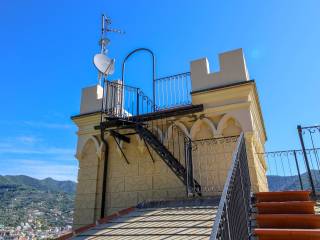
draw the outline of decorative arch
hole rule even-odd
[[[172,133],[173,125],[176,125],[186,136],[190,137],[190,136],[189,132],[187,128],[184,124],[179,121],[176,121],[168,127],[167,132],[165,138],[166,139],[168,139],[172,137]]]
[[[198,119],[193,125],[191,128],[190,133],[191,140],[192,138],[193,140],[198,132],[199,132],[201,124],[204,123],[210,128],[213,136],[219,135],[216,128],[211,120],[207,118],[201,118],[203,119]]]
[[[81,159],[83,155],[83,152],[87,144],[91,141],[93,142],[96,150],[96,153],[99,159],[100,159],[101,154],[101,150],[102,150],[100,142],[96,136],[91,136],[93,135],[89,136],[88,136],[83,140],[81,145],[79,146],[75,157],[78,159]]]
[[[137,145],[138,150],[142,153],[146,151],[145,141],[143,139],[138,133],[135,137],[136,137],[136,139],[138,146]],[[162,133],[161,129],[155,126],[153,126],[153,128],[158,134],[161,141],[164,137]]]
[[[218,124],[217,131],[219,135],[222,135],[226,125],[229,120],[232,119],[235,121],[236,126],[237,126],[242,129],[243,129],[240,123],[237,118],[233,115],[229,113],[228,113],[224,115],[220,120]]]
[[[153,128],[158,134],[160,138],[160,140],[162,140],[164,136],[163,137],[163,133],[161,129],[155,126]]]

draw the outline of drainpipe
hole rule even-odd
[[[104,218],[105,216],[105,211],[106,193],[107,178],[108,166],[108,155],[109,149],[107,141],[104,138],[104,129],[101,125],[101,139],[105,147],[104,160],[103,176],[102,191],[101,205],[101,209],[100,218]]]

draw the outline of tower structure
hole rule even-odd
[[[266,191],[268,187],[265,173],[267,168],[263,155],[256,154],[264,151],[266,134],[255,81],[250,79],[242,49],[239,49],[219,54],[220,72],[210,72],[207,58],[191,61],[190,72],[157,79],[154,103],[138,88],[123,86],[120,81],[108,81],[103,85],[90,86],[82,90],[80,113],[71,118],[78,128],[78,139],[76,155],[79,162],[78,183],[75,205],[74,228],[93,223],[100,218],[146,201],[190,198],[191,197],[216,196],[221,194],[226,179],[237,137],[244,132],[253,192]]]

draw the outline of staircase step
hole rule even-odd
[[[261,228],[284,228],[309,229],[320,228],[320,215],[308,214],[258,214],[256,217],[257,223],[260,229]]]
[[[284,191],[282,192],[263,192],[257,193],[255,194],[255,198],[257,202],[276,202],[295,201],[309,201],[310,199],[310,191]]]
[[[259,237],[259,240],[312,240],[320,240],[320,229],[264,229],[258,228],[254,230],[254,234]]]
[[[290,201],[286,202],[260,202],[256,204],[257,209],[259,214],[315,214],[315,210],[314,208],[316,203],[313,201]]]

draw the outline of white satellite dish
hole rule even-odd
[[[104,75],[110,75],[114,73],[114,65],[115,59],[111,59],[109,58],[105,55],[101,53],[100,54],[96,54],[93,61],[95,66],[98,70],[98,71]]]

